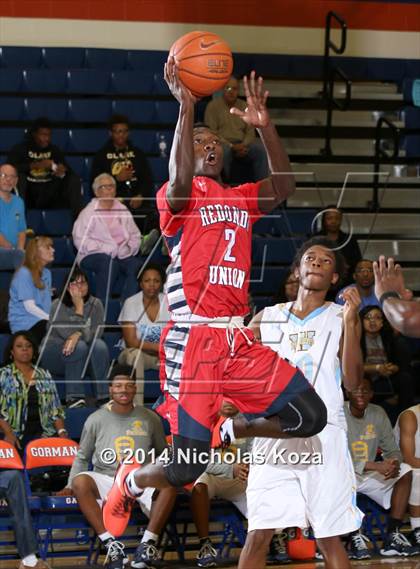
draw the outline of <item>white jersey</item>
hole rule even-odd
[[[301,370],[326,405],[328,412],[328,423],[346,429],[346,422],[343,407],[344,400],[341,385],[342,380],[339,356],[339,349],[343,326],[343,307],[333,303],[326,303],[312,312],[302,320],[290,312],[293,302],[265,307],[260,325],[262,343],[277,351],[281,357],[288,360]]]
[[[420,404],[415,405],[409,408],[404,411],[411,411],[415,415],[417,422],[417,428],[414,440],[415,444],[415,457],[420,459]],[[398,445],[400,446],[400,429],[399,425],[401,414],[398,418],[394,428],[394,434]]]

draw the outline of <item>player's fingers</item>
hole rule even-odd
[[[391,256],[387,261],[387,270],[390,271],[394,271],[395,269],[394,259]]]
[[[250,97],[250,92],[248,79],[246,75],[244,75],[243,80],[244,93],[246,98]]]
[[[254,97],[256,93],[255,78],[256,73],[255,70],[252,70],[250,76],[250,88],[251,96],[253,96]]]
[[[266,106],[266,103],[269,95],[269,91],[267,89],[264,93],[263,98],[263,105]]]
[[[381,255],[379,258],[379,271],[381,276],[383,276],[385,274],[386,268],[385,256]]]
[[[379,276],[379,266],[377,261],[374,261],[373,264],[373,270],[375,278],[376,280]]]
[[[237,116],[241,117],[241,118],[245,116],[246,114],[245,112],[235,107],[231,107],[230,109],[230,113]]]

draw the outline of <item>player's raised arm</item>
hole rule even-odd
[[[349,391],[355,390],[359,385],[363,377],[363,359],[360,345],[361,331],[361,325],[359,315],[359,309],[361,301],[360,296],[356,288],[348,288],[342,294],[345,301],[343,312],[343,334],[341,339],[340,354],[341,365],[343,374],[343,385]]]
[[[164,77],[172,94],[180,104],[179,114],[170,155],[169,166],[169,182],[166,196],[171,209],[175,212],[180,211],[186,207],[192,190],[192,182],[194,171],[193,133],[194,113],[194,107],[196,99],[180,80],[174,58],[170,56],[165,64],[164,73]]]
[[[295,187],[295,182],[288,156],[279,137],[275,126],[271,120],[266,105],[269,92],[263,89],[263,77],[256,78],[255,71],[251,71],[250,80],[245,76],[243,80],[244,90],[246,97],[247,107],[244,112],[234,107],[229,112],[237,115],[249,125],[257,128],[266,151],[271,175],[261,183],[259,197],[259,209],[263,212],[267,213],[273,209],[279,204],[293,194]]]

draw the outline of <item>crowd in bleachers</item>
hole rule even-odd
[[[0,150],[7,150],[5,162],[0,168],[0,272],[1,302],[8,305],[8,324],[3,317],[4,364],[0,369],[0,428],[6,440],[21,451],[30,440],[40,437],[69,437],[64,423],[65,409],[89,405],[99,407],[86,421],[77,456],[61,496],[75,496],[84,515],[106,549],[108,568],[119,568],[124,546],[105,530],[96,498],[105,496],[115,473],[114,466],[104,469],[99,457],[102,448],[112,447],[116,434],[125,435],[127,421],[138,420],[138,431],[132,433],[133,448],[165,453],[166,445],[162,424],[148,407],[159,395],[159,337],[170,316],[163,290],[169,258],[159,232],[153,185],[166,177],[144,154],[151,149],[166,160],[172,133],[130,131],[130,123],[173,123],[178,108],[166,100],[148,101],[48,99],[48,104],[31,97],[10,101],[18,120],[24,116],[34,121],[25,136],[19,129],[10,129],[9,148],[3,138]],[[398,531],[409,506],[413,538],[401,545],[409,555],[420,552],[420,504],[412,489],[418,480],[420,449],[412,449],[420,428],[418,409],[416,430],[404,413],[397,424],[398,436],[395,440],[385,410],[394,424],[401,412],[416,404],[418,393],[412,355],[418,347],[391,329],[374,294],[372,261],[363,258],[355,238],[341,231],[343,213],[332,205],[322,216],[319,231],[340,248],[348,266],[339,287],[331,292],[330,298],[341,304],[343,287],[356,287],[362,299],[361,312],[365,380],[359,392],[350,394],[346,410],[350,433],[349,445],[358,475],[359,489],[386,509],[391,508],[387,529],[388,538]],[[255,311],[273,302],[290,302],[296,300],[298,281],[291,261],[303,238],[319,229],[311,226],[315,212],[282,210],[256,223],[250,303]],[[213,566],[218,553],[209,536],[210,500],[216,497],[230,500],[246,518],[246,466],[239,464],[218,466],[212,463],[191,490],[191,503],[199,541],[197,563],[199,567]],[[241,159],[250,160],[258,177],[267,165],[261,162],[261,146],[254,133],[239,133],[236,123],[231,137],[217,121],[217,105],[224,110],[237,102],[237,81],[232,79],[220,98],[210,103],[205,119],[221,136],[224,143],[226,172],[241,179],[250,172],[241,172]],[[159,555],[157,544],[177,497],[173,488],[155,494],[154,488],[142,495],[141,506],[150,521],[135,554],[132,567],[150,567]],[[55,93],[65,84],[71,93],[100,93],[106,90],[98,79],[111,82],[110,73],[97,71],[93,80],[88,69],[51,74],[41,69],[8,74],[8,82],[25,81],[27,91],[46,91],[45,81]],[[53,129],[50,121],[99,122],[111,113],[108,140],[103,132]],[[26,524],[26,546],[19,548],[22,536],[16,535],[23,567],[44,567],[36,558],[27,510],[19,514]],[[112,88],[119,93],[138,92],[131,71],[112,72]],[[270,553],[272,561],[286,561],[286,532],[277,532],[272,542]],[[370,556],[363,534],[350,535],[350,553],[360,559]],[[366,438],[365,427],[370,429],[369,457],[360,460],[360,442]],[[142,78],[158,94],[163,87],[153,71]],[[92,157],[64,155],[70,147],[97,153]],[[368,488],[369,471],[375,473],[377,486]],[[220,414],[231,415],[238,411],[225,405]],[[385,457],[382,462],[375,461],[378,446]],[[25,499],[12,507],[24,509]],[[238,161],[231,170],[232,154]]]

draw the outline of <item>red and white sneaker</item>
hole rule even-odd
[[[213,428],[212,432],[211,441],[211,448],[219,448],[226,449],[230,446],[233,441],[228,433],[224,432],[224,426],[227,421],[231,421],[232,419],[221,416]]]
[[[136,498],[128,494],[125,482],[127,477],[133,470],[137,470],[140,466],[138,463],[128,464],[123,463],[119,467],[115,476],[114,483],[105,500],[102,508],[103,520],[104,525],[107,531],[117,538],[123,535],[130,519],[132,508]]]

